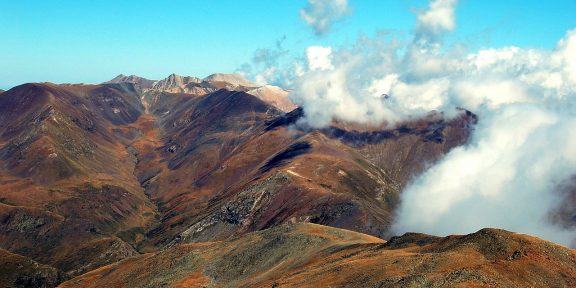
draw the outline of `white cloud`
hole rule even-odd
[[[442,45],[442,35],[455,28],[454,13],[457,1],[432,0],[427,11],[419,13],[413,40],[405,45],[399,45],[397,40],[362,38],[352,47],[338,49],[308,50],[307,65],[300,65],[291,96],[296,103],[304,108],[308,124],[316,128],[328,125],[332,119],[365,123],[397,122],[411,116],[423,115],[431,110],[442,110],[450,116],[457,106],[466,108],[479,115],[480,121],[469,144],[453,150],[442,160],[412,182],[402,194],[402,202],[394,228],[396,232],[416,231],[438,234],[469,233],[484,227],[497,227],[535,235],[567,245],[575,245],[576,230],[568,230],[550,222],[550,215],[562,200],[557,192],[560,186],[576,175],[576,95],[576,30],[569,31],[553,50],[524,49],[517,47],[489,48],[470,53]],[[384,99],[381,94],[390,94],[390,99]]]
[[[350,10],[347,0],[308,0],[307,6],[300,10],[300,15],[303,20],[314,29],[315,33],[320,36],[328,33],[336,22],[343,20]]]
[[[474,134],[474,138],[470,144],[453,150],[442,160],[415,180],[402,194],[402,205],[398,211],[395,232],[416,231],[442,235],[458,233],[468,233],[486,227],[497,227],[532,234],[569,246],[576,237],[576,231],[563,229],[550,223],[549,218],[551,210],[557,207],[561,199],[554,192],[564,180],[574,175],[576,164],[576,152],[573,148],[576,143],[576,134],[570,133],[576,129],[576,122],[574,118],[532,105],[520,104],[509,104],[484,115]]]
[[[333,68],[331,57],[332,53],[332,48],[330,47],[315,46],[311,46],[307,48],[306,53],[309,71],[324,70],[329,70]]]
[[[550,216],[563,200],[558,191],[562,185],[576,175],[576,133],[576,113],[574,109],[576,102],[576,82],[571,73],[573,50],[569,50],[570,43],[576,39],[576,33],[570,30],[553,51],[541,51],[512,47],[482,50],[460,58],[456,67],[444,67],[439,74],[426,82],[450,81],[448,91],[436,97],[445,111],[460,106],[470,109],[480,115],[480,122],[469,144],[453,150],[442,160],[412,182],[402,194],[402,203],[398,212],[395,232],[417,231],[434,234],[470,233],[483,227],[496,227],[531,234],[566,245],[576,245],[576,230],[563,228],[550,222]],[[421,84],[412,83],[417,92]]]
[[[455,21],[455,9],[458,3],[458,0],[432,0],[429,5],[428,9],[422,12],[417,15],[416,34],[417,39],[421,37],[428,38],[453,30],[456,26]]]
[[[566,226],[551,222],[551,216],[575,190],[566,192],[566,187],[574,187],[576,176],[576,46],[576,30],[568,31],[553,50],[512,47],[490,48],[468,53],[459,46],[445,47],[442,40],[446,33],[454,29],[456,1],[431,0],[428,10],[418,13],[413,39],[406,44],[395,39],[361,37],[353,47],[338,48],[317,46],[309,47],[304,55],[289,65],[276,59],[283,53],[260,53],[263,68],[258,74],[262,81],[280,81],[294,90],[289,97],[304,109],[307,123],[313,127],[322,127],[330,124],[333,119],[355,122],[379,124],[386,122],[391,125],[408,118],[422,116],[432,110],[441,110],[450,118],[458,106],[478,114],[480,120],[469,143],[453,150],[437,163],[411,181],[401,195],[401,202],[393,229],[397,233],[415,231],[436,234],[470,233],[484,227],[496,227],[535,235],[567,245],[576,245],[576,225]],[[319,5],[320,1],[309,1],[310,6]]]

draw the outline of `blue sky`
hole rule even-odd
[[[26,0],[16,1],[1,0],[0,8],[0,88],[6,89],[22,83],[47,81],[59,83],[73,82],[98,83],[112,78],[118,74],[135,74],[154,79],[160,79],[172,73],[202,77],[215,72],[233,72],[244,63],[250,62],[255,50],[274,47],[276,41],[285,37],[283,44],[290,54],[299,55],[310,45],[326,45],[337,46],[352,42],[361,34],[371,35],[380,30],[389,30],[399,35],[408,35],[414,28],[415,10],[426,8],[427,0],[349,0],[352,11],[347,18],[335,26],[332,33],[319,37],[300,19],[299,10],[306,5],[306,0],[257,1],[253,0],[167,1],[89,1],[85,0],[39,1]],[[478,0],[461,0],[456,13],[457,27],[448,40],[466,43],[471,49],[512,45],[523,47],[550,48],[570,29],[576,28],[576,0],[539,1],[535,0],[482,1]]]

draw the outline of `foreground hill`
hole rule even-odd
[[[160,252],[141,255],[93,271],[63,283],[60,287],[278,287],[493,287],[576,287],[576,252],[572,250],[532,237],[495,229],[484,229],[472,234],[461,236],[437,237],[421,234],[406,234],[386,242],[364,234],[312,224],[281,225],[282,226],[249,234],[223,242],[212,242],[181,245]]]

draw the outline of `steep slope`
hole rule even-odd
[[[292,221],[319,223],[385,237],[406,178],[395,170],[377,166],[368,156],[367,150],[390,162],[398,162],[397,157],[411,157],[415,163],[407,162],[402,171],[416,170],[428,161],[435,161],[444,153],[466,141],[470,127],[476,120],[475,116],[463,112],[461,117],[446,122],[435,118],[421,123],[408,123],[402,128],[375,128],[369,133],[335,127],[322,130],[301,129],[293,125],[302,115],[300,110],[285,114],[249,94],[222,90],[200,97],[188,97],[171,94],[159,97],[161,105],[151,107],[158,117],[163,136],[160,140],[163,144],[139,151],[140,158],[136,173],[147,193],[159,207],[162,217],[160,226],[148,234],[153,246],[159,247],[184,242],[214,241]],[[406,149],[408,155],[390,153],[388,149]],[[379,150],[379,144],[389,148]],[[168,99],[181,99],[174,102]]]
[[[420,234],[409,234],[393,238],[388,242],[362,234],[313,224],[298,224],[282,226],[250,234],[224,242],[215,242],[181,245],[156,253],[143,255],[101,268],[63,283],[60,287],[210,287],[423,287],[574,287],[576,283],[576,251],[531,237],[495,229],[484,229],[472,234],[461,236],[437,237]]]
[[[26,257],[14,254],[0,248],[0,287],[47,287],[45,288],[55,287],[62,282],[70,278],[66,274],[52,267],[40,264]]]
[[[25,84],[14,88],[0,95],[0,247],[74,274],[82,272],[135,254],[136,231],[143,231],[154,223],[155,207],[146,197],[133,174],[134,155],[125,148],[130,139],[119,132],[140,117],[143,109],[133,84],[81,85]]]

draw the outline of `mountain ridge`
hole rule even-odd
[[[205,94],[174,93],[143,88],[135,76],[123,76],[113,84],[69,84],[31,83],[18,86],[0,94],[0,248],[54,268],[71,277],[104,270],[108,267],[155,255],[187,249],[202,249],[216,243],[239,243],[245,239],[258,243],[260,235],[276,235],[270,239],[289,239],[295,234],[306,239],[313,236],[333,240],[330,235],[348,235],[335,246],[358,247],[352,238],[372,239],[371,248],[381,247],[383,240],[394,236],[390,230],[401,191],[413,177],[453,149],[467,142],[479,118],[468,110],[458,110],[455,118],[445,119],[441,113],[431,113],[425,118],[411,120],[393,127],[385,125],[371,126],[335,121],[327,128],[315,129],[297,124],[306,112],[300,107],[287,113],[251,93],[220,88]],[[437,254],[468,246],[461,243],[451,244],[450,239],[417,234],[410,234],[389,240],[389,248],[416,249],[414,245],[434,245]],[[318,259],[343,256],[335,247],[321,253]],[[511,238],[507,236],[489,245],[506,248]],[[277,276],[287,283],[298,283],[295,278]],[[204,277],[197,271],[185,277]],[[291,223],[301,228],[279,228]],[[230,275],[229,281],[239,280]]]
[[[218,73],[212,74],[204,78],[199,78],[191,76],[182,76],[173,73],[161,80],[150,80],[134,75],[127,76],[120,74],[111,80],[103,83],[130,83],[135,84],[142,88],[145,94],[156,94],[164,92],[175,94],[187,94],[201,96],[214,92],[220,89],[226,89],[232,91],[242,91],[257,97],[266,102],[285,112],[289,112],[297,107],[288,97],[289,92],[277,86],[265,85],[258,85],[247,80],[241,74],[230,74]]]

